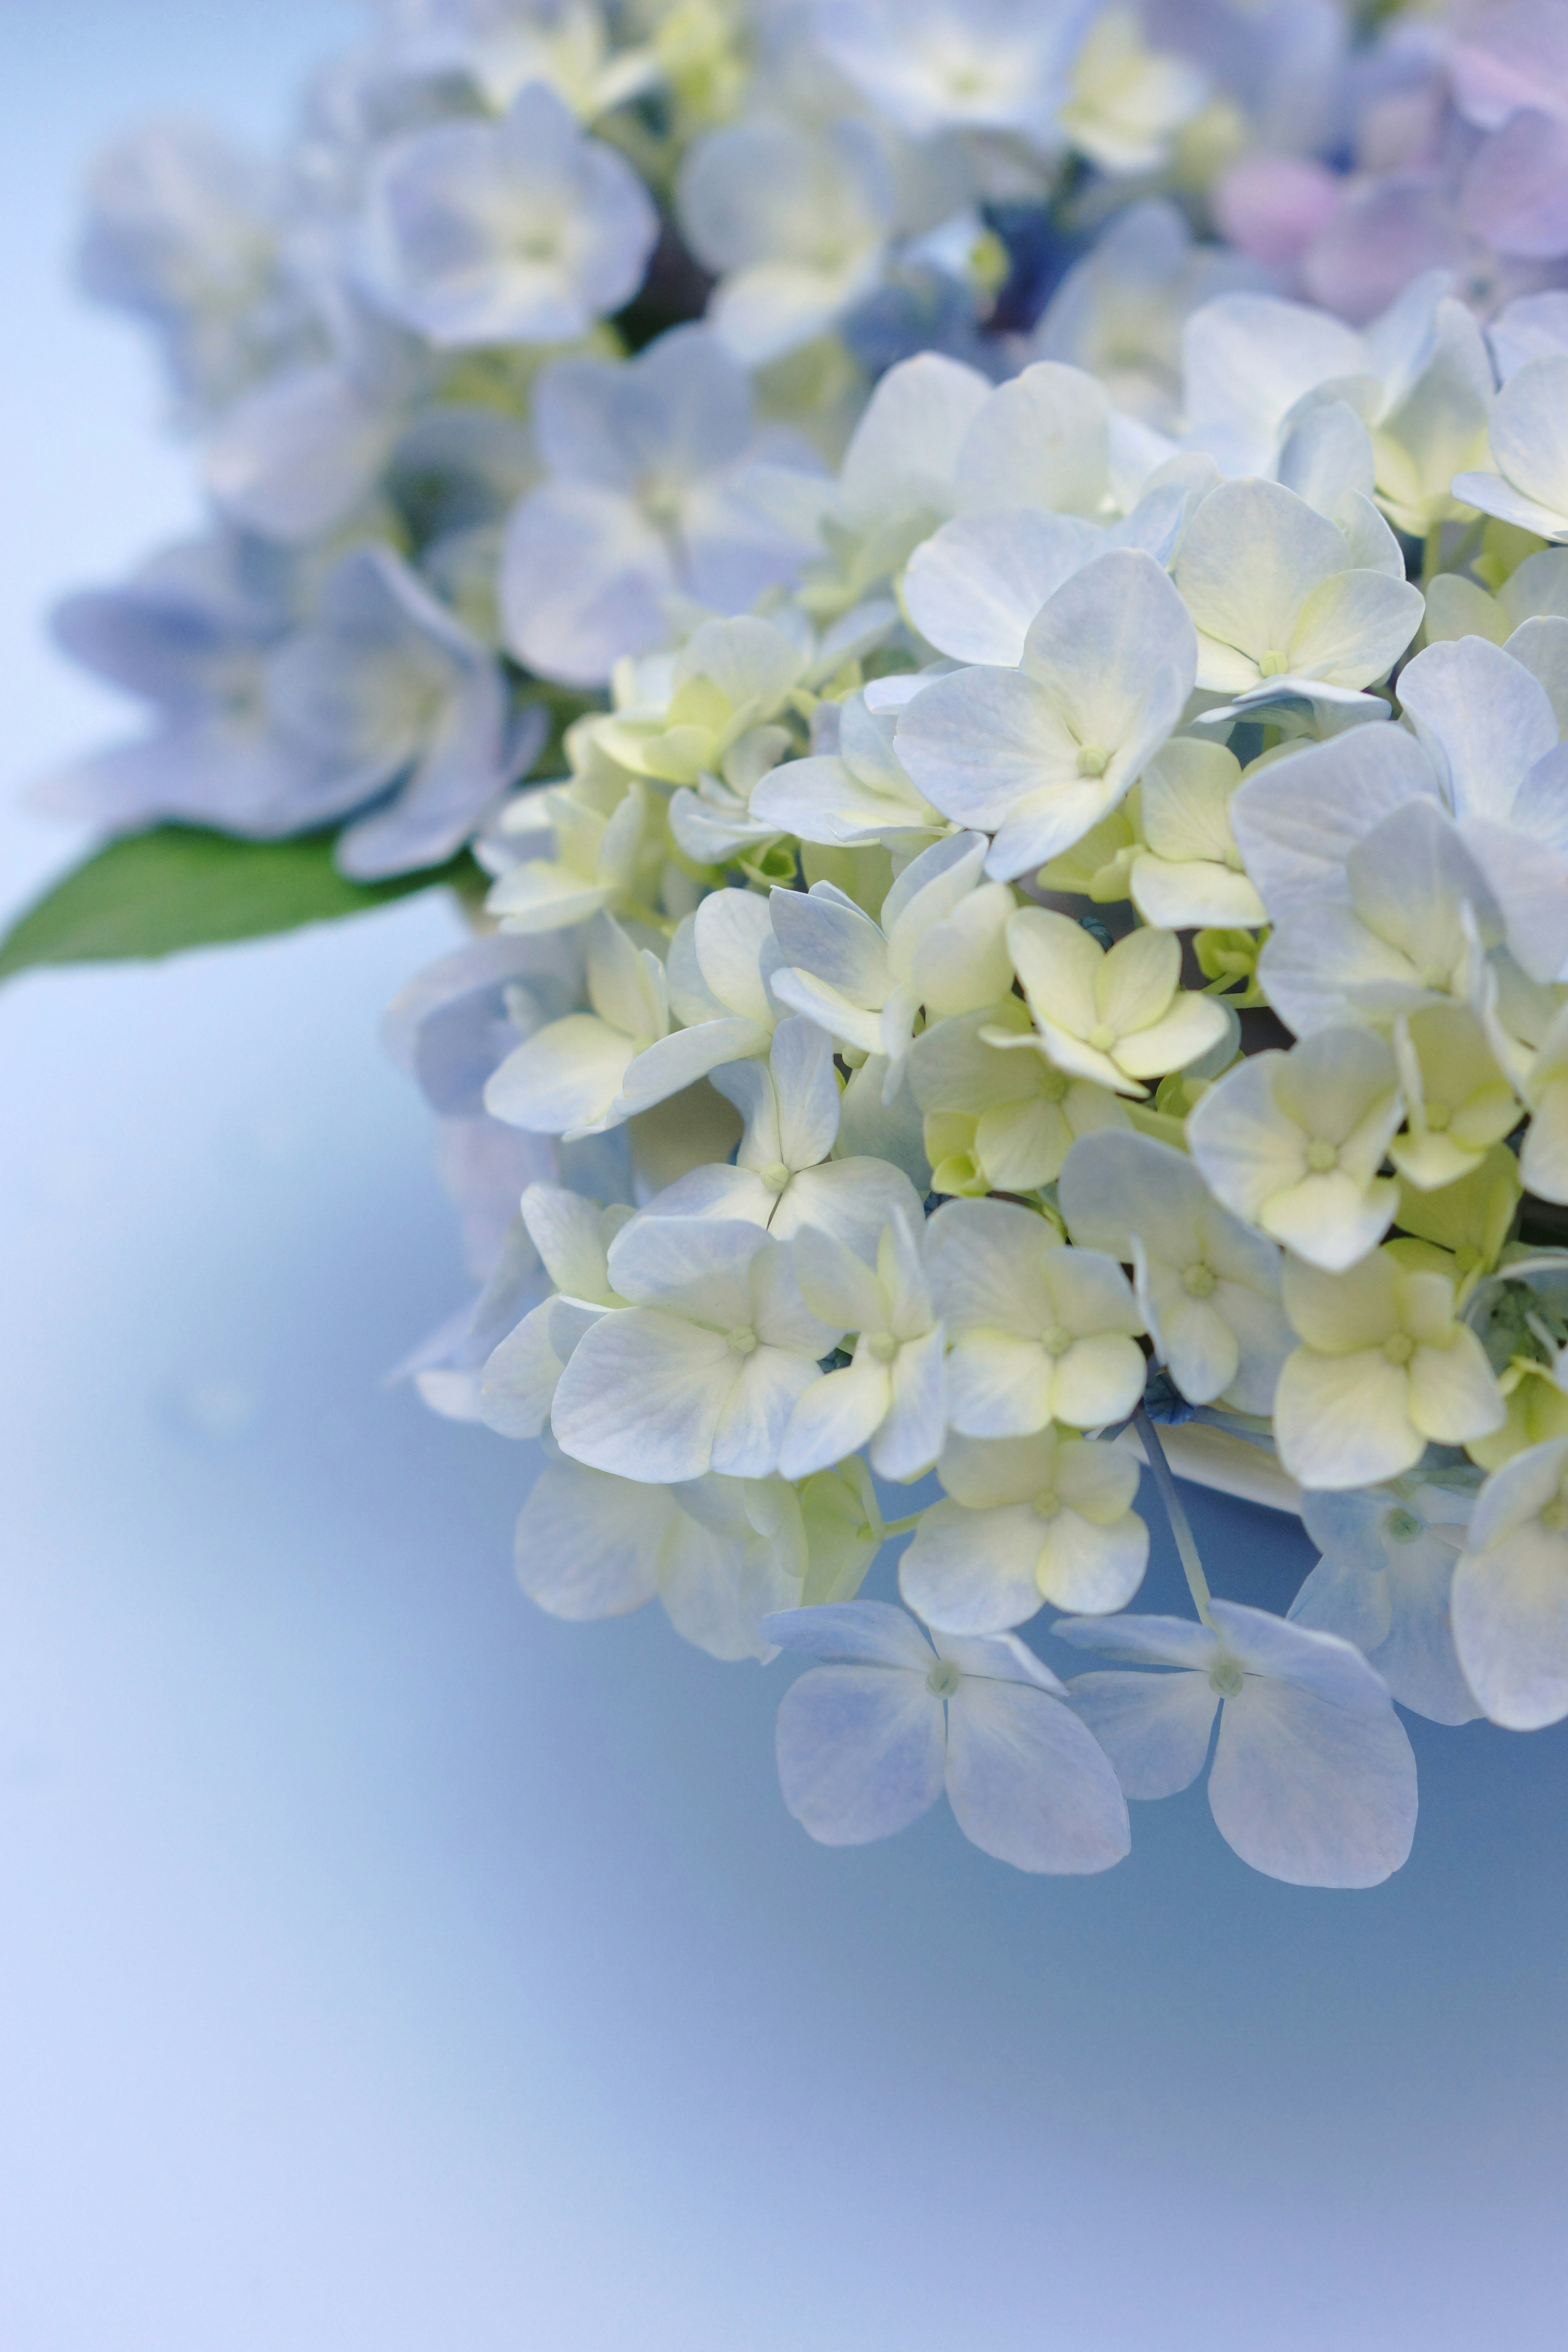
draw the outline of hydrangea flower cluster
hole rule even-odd
[[[815,1838],[851,1844],[897,1831],[945,1794],[965,1835],[1025,1870],[1100,1871],[1129,1850],[1128,1803],[1207,1781],[1219,1832],[1253,1867],[1303,1885],[1373,1885],[1404,1862],[1416,1821],[1415,1763],[1396,1711],[1531,1729],[1568,1717],[1568,16],[1537,4],[1358,24],[1332,0],[384,0],[368,46],[322,76],[283,164],[263,172],[195,132],[149,133],[104,165],[86,253],[89,284],[155,326],[214,504],[212,533],[59,615],[70,649],[152,706],[152,733],[53,780],[51,803],[119,833],[169,818],[258,839],[329,829],[342,874],[372,884],[465,858],[473,938],[403,992],[386,1034],[435,1108],[479,1291],[405,1367],[434,1408],[545,1448],[518,1526],[518,1574],[544,1609],[585,1620],[660,1601],[677,1631],[721,1660],[806,1656],[777,1722],[784,1801]],[[1213,1595],[1174,1485],[1183,1475],[1300,1514],[1323,1557],[1283,1616]],[[1170,1515],[1194,1613],[1142,1614],[1144,1468]],[[1024,1626],[1107,1663],[1062,1681],[1019,1634]],[[858,1596],[890,1538],[901,1606]]]

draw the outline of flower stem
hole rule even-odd
[[[883,1525],[882,1533],[884,1539],[894,1538],[911,1531],[918,1526],[924,1516],[923,1512],[916,1512],[901,1519]]]
[[[1192,1529],[1160,1439],[1143,1404],[1138,1405],[1133,1423],[1143,1447],[1148,1466],[1153,1477],[1166,1512],[1198,1617],[1205,1624],[1210,1624],[1209,1604],[1211,1594]]]

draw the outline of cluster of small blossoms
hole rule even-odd
[[[1295,1884],[1371,1885],[1402,1864],[1415,1826],[1415,1760],[1395,1709],[1530,1729],[1568,1716],[1568,299],[1542,245],[1526,273],[1390,258],[1385,303],[1331,297],[1310,243],[1245,234],[1286,162],[1349,222],[1394,150],[1346,184],[1342,155],[1418,86],[1477,131],[1468,178],[1497,190],[1547,117],[1508,8],[1451,38],[1430,16],[1364,37],[1333,0],[1153,0],[1142,9],[958,0],[385,0],[372,45],[323,77],[283,169],[260,174],[187,133],[141,141],[106,168],[89,248],[89,281],[160,327],[216,508],[213,534],[61,614],[72,649],[153,705],[153,734],[55,780],[54,804],[120,828],[170,815],[261,836],[336,825],[340,865],[369,879],[469,854],[487,886],[474,940],[416,979],[388,1015],[388,1041],[432,1103],[479,1291],[407,1366],[431,1405],[546,1450],[517,1529],[521,1583],[550,1612],[585,1620],[660,1601],[679,1633],[721,1659],[810,1657],[778,1717],[784,1800],[814,1837],[855,1843],[898,1830],[945,1793],[966,1836],[1026,1870],[1097,1871],[1128,1851],[1127,1803],[1207,1780],[1215,1823],[1247,1863]],[[1298,1511],[1323,1557],[1283,1616],[1213,1596],[1171,1470]],[[1150,1535],[1134,1505],[1146,1465],[1172,1517],[1195,1614],[1136,1613]],[[1110,1661],[1061,1681],[1017,1628]],[[858,1596],[889,1537],[902,1607]]]

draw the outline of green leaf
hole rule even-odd
[[[443,883],[476,894],[485,880],[466,852],[446,866],[369,884],[343,877],[332,861],[336,836],[322,832],[274,842],[245,841],[222,833],[181,825],[165,825],[110,842],[68,874],[21,916],[0,943],[0,980],[42,965],[161,957],[186,950],[282,932],[310,923],[339,919]]]

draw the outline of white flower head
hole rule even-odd
[[[1290,1257],[1285,1262],[1282,1296],[1287,1315],[1302,1343],[1283,1366],[1275,1402],[1275,1438],[1282,1465],[1304,1487],[1359,1488],[1413,1470],[1430,1443],[1453,1447],[1498,1429],[1506,1416],[1503,1396],[1478,1338],[1455,1317],[1455,1283],[1441,1272],[1405,1269],[1385,1250],[1378,1250],[1342,1273],[1329,1273]]]
[[[793,1412],[781,1448],[780,1469],[786,1477],[800,1478],[830,1467],[865,1445],[873,1468],[883,1477],[907,1481],[929,1469],[941,1448],[946,1425],[945,1329],[937,1318],[922,1261],[923,1222],[916,1201],[910,1212],[895,1207],[874,1243],[874,1264],[827,1232],[806,1224],[795,1236],[795,1274],[805,1303],[821,1320],[857,1334],[851,1365],[829,1372],[805,1391]]]
[[[1363,1257],[1384,1237],[1398,1206],[1398,1186],[1378,1172],[1405,1111],[1394,1055],[1384,1040],[1367,1030],[1335,1028],[1316,1031],[1288,1053],[1268,1050],[1241,1060],[1205,1095],[1190,1114],[1185,1137],[1198,1168],[1219,1202],[1314,1265],[1339,1273]]]
[[[895,743],[901,762],[931,804],[957,822],[995,835],[986,869],[1001,879],[1016,877],[1068,848],[1112,809],[1178,725],[1194,679],[1195,650],[1192,623],[1160,564],[1141,550],[1119,550],[1103,555],[1065,581],[1032,622],[1019,667],[965,669],[929,686],[909,705],[899,724]]]
[[[811,1315],[800,1296],[788,1247],[751,1222],[642,1216],[619,1234],[606,1261],[609,1281],[634,1307],[600,1318],[583,1335],[556,1390],[551,1423],[564,1453],[587,1465],[657,1485],[700,1477],[711,1469],[743,1478],[772,1475],[790,1413],[839,1336]]]
[[[1134,1336],[1144,1328],[1128,1281],[1114,1260],[1097,1252],[1066,1246],[1045,1218],[1004,1202],[960,1200],[940,1208],[928,1224],[927,1262],[934,1298],[952,1344],[948,1365],[950,1421],[965,1436],[995,1437],[1032,1434],[1054,1420],[1075,1431],[1102,1427],[1129,1416],[1143,1393],[1147,1364]]]
[[[1075,1645],[1164,1673],[1115,1671],[1080,1676],[1068,1687],[1074,1704],[1108,1752],[1129,1797],[1169,1796],[1190,1785],[1205,1764],[1216,1712],[1221,1719],[1208,1787],[1210,1809],[1223,1837],[1249,1866],[1292,1885],[1357,1887],[1379,1885],[1405,1863],[1413,1841],[1418,1802],[1415,1759],[1380,1678],[1352,1643],[1249,1607],[1215,1601],[1209,1625],[1161,1617],[1060,1620],[1052,1632]]]
[[[905,1612],[879,1602],[858,1602],[770,1618],[763,1628],[773,1641],[823,1662],[794,1683],[780,1706],[776,1750],[785,1805],[815,1839],[834,1845],[861,1844],[894,1833],[922,1815],[945,1790],[959,1828],[981,1850],[1025,1870],[1056,1873],[1098,1872],[1121,1859],[1131,1844],[1124,1801],[1105,1755],[1068,1706],[1057,1678],[1015,1637],[927,1636]]]
[[[927,1508],[900,1564],[900,1590],[908,1605],[935,1630],[969,1634],[1000,1633],[1031,1618],[1043,1603],[1077,1613],[1125,1608],[1142,1579],[1150,1545],[1147,1527],[1131,1508],[1139,1486],[1139,1465],[1119,1448],[1048,1428],[1031,1435],[987,1442],[953,1435],[943,1449],[937,1469],[949,1499]]]
[[[1219,1402],[1243,1412],[1265,1415],[1270,1411],[1280,1367],[1292,1342],[1279,1301],[1279,1252],[1217,1204],[1197,1165],[1173,1147],[1132,1132],[1110,1130],[1075,1143],[1062,1169],[1058,1198],[1074,1242],[1134,1265],[1136,1299],[1157,1350],[1181,1393],[1195,1405]]]
[[[1127,1096],[1142,1097],[1148,1090],[1142,1081],[1189,1066],[1222,1045],[1232,1031],[1226,1010],[1211,997],[1180,989],[1181,948],[1174,933],[1146,929],[1133,930],[1106,950],[1072,919],[1050,909],[1021,908],[1007,925],[1007,944],[1035,1024],[1032,1034],[997,1026],[981,1034],[1000,1051],[1041,1051],[1058,1069]]]
[[[1510,1729],[1536,1729],[1568,1717],[1568,1438],[1558,1437],[1528,1449],[1491,1474],[1480,1491],[1454,1580],[1452,1602],[1455,1640],[1461,1666],[1488,1717]]]

